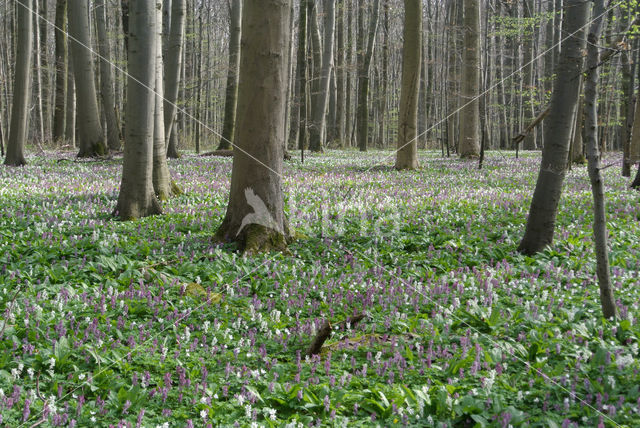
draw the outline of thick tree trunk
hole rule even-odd
[[[80,150],[78,154],[79,157],[92,157],[105,155],[107,151],[101,124],[97,100],[92,54],[88,48],[91,47],[91,41],[89,23],[89,3],[85,0],[69,0],[68,9],[69,33],[71,37],[71,55],[73,62],[74,77],[77,97],[77,116],[78,134]]]
[[[422,0],[405,0],[404,36],[402,72],[402,84],[398,130],[399,134],[397,146],[395,169],[414,169],[418,168],[417,149],[417,141],[419,84],[421,72],[422,54]]]
[[[173,0],[171,14],[171,28],[169,38],[169,44],[165,64],[165,88],[164,116],[166,139],[168,143],[167,156],[171,158],[177,158],[180,156],[177,150],[177,133],[175,128],[176,124],[177,106],[181,70],[186,10],[186,0]]]
[[[603,0],[595,0],[593,11],[595,18],[588,34],[587,57],[587,67],[590,71],[585,86],[586,121],[585,128],[589,176],[591,182],[594,204],[593,208],[594,216],[593,228],[597,266],[597,275],[599,284],[601,304],[604,318],[614,318],[616,314],[616,308],[612,288],[608,251],[608,245],[604,188],[603,177],[601,173],[600,154],[598,144],[598,117],[597,98],[600,56],[599,51],[599,44],[603,21],[602,15],[604,8]]]
[[[333,68],[333,57],[335,22],[335,0],[324,0],[324,41],[322,57],[321,75],[316,77],[319,83],[317,95],[314,100],[313,110],[313,115],[309,131],[309,146],[311,151],[318,152],[323,152],[324,140],[326,133],[326,115],[328,106],[331,75]]]
[[[380,0],[374,0],[372,13],[369,25],[368,42],[367,40],[366,51],[359,55],[358,78],[358,87],[357,110],[356,116],[358,132],[357,130],[358,147],[360,151],[367,151],[369,135],[368,129],[369,125],[369,109],[368,102],[369,94],[370,70],[379,18],[379,8]],[[364,4],[360,4],[361,8],[359,14],[362,25],[364,20]]]
[[[166,144],[165,140],[166,136],[164,125],[164,91],[162,41],[162,23],[163,21],[162,0],[156,0],[156,30],[158,33],[155,39],[156,46],[155,71],[154,123],[153,138],[153,166],[152,181],[155,194],[160,201],[165,201],[175,193],[179,193],[177,187],[172,187],[166,154]]]
[[[242,13],[242,0],[230,0],[230,29],[229,52],[225,102],[223,128],[218,150],[231,149],[231,143],[233,139],[236,117],[237,95],[238,76],[240,57],[241,21]]]
[[[157,33],[156,2],[145,0],[131,0],[129,6],[129,40],[128,67],[129,75],[127,89],[127,120],[122,179],[115,213],[120,219],[128,220],[162,213],[161,206],[155,195],[152,181],[153,155],[154,115],[156,97],[153,90],[156,78],[156,51]]]
[[[272,250],[284,250],[287,244],[288,229],[284,213],[284,204],[282,188],[283,140],[285,136],[284,117],[286,98],[286,52],[290,29],[289,24],[289,0],[271,0],[268,7],[264,6],[263,0],[245,0],[242,25],[243,29],[242,42],[243,49],[240,68],[238,102],[238,119],[235,141],[230,197],[226,215],[216,235],[220,241],[237,241],[243,250],[250,253]]]
[[[589,3],[582,0],[566,0],[566,9],[572,12],[565,15],[563,26],[563,34],[576,34],[565,41],[560,57],[556,74],[549,115],[545,129],[545,145],[543,150],[540,170],[529,213],[525,234],[518,250],[525,254],[535,254],[552,243],[557,212],[567,167],[567,161],[569,153],[571,124],[575,118],[576,108],[579,92],[579,76],[582,71],[583,57],[585,46],[585,29],[589,7]]]
[[[480,79],[480,6],[478,0],[464,0],[464,40],[463,53],[462,100],[461,121],[460,152],[460,158],[477,158],[480,153],[480,111],[479,107]]]
[[[64,30],[66,26],[67,0],[57,0],[55,22],[55,57],[56,61],[54,114],[53,125],[53,138],[56,143],[64,142],[65,138],[65,122],[66,114],[65,107],[67,88],[67,63],[68,59],[67,42],[67,36]]]
[[[107,145],[110,150],[115,151],[120,150],[120,128],[116,113],[115,101],[113,83],[113,73],[110,59],[111,55],[106,25],[106,9],[104,0],[95,0],[95,10],[97,33],[98,46],[100,58],[100,87],[102,103],[106,121],[106,127]]]
[[[15,72],[13,90],[13,97],[9,138],[7,146],[7,152],[4,164],[10,166],[20,166],[25,165],[24,148],[28,130],[27,127],[29,100],[29,87],[31,83],[31,67],[33,43],[33,22],[31,10],[32,0],[17,0],[17,38],[15,62]]]

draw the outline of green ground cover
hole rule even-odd
[[[186,192],[165,204],[165,215],[130,223],[112,220],[120,176],[120,161],[74,162],[71,153],[32,158],[28,167],[0,171],[0,426],[106,426],[415,426],[640,426],[640,369],[638,309],[640,301],[640,195],[627,189],[616,168],[606,169],[612,276],[621,320],[614,322],[601,319],[591,231],[591,195],[585,167],[574,168],[568,176],[554,246],[533,258],[514,252],[522,235],[538,166],[535,154],[518,160],[491,152],[482,172],[470,164],[423,151],[420,171],[400,172],[377,166],[386,153],[333,152],[285,166],[288,218],[299,239],[291,245],[291,253],[246,257],[210,241],[225,211],[231,160],[186,156],[170,163],[174,177]],[[326,319],[336,327],[319,355],[308,357],[305,351]],[[355,325],[341,322],[358,313],[366,317]]]

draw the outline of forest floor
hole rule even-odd
[[[128,223],[111,219],[119,187],[121,161],[75,162],[71,152],[29,158],[29,167],[0,171],[0,426],[214,426],[445,426],[583,426],[640,426],[640,286],[640,194],[628,190],[617,166],[605,170],[612,272],[620,319],[616,322],[601,319],[591,231],[591,194],[585,167],[576,167],[568,175],[553,247],[532,258],[514,252],[523,233],[539,162],[537,153],[515,160],[512,153],[490,152],[484,168],[429,152],[420,152],[422,170],[396,173],[386,152],[333,152],[308,158],[304,165],[295,160],[284,166],[288,220],[298,236],[289,254],[239,255],[229,246],[216,246],[211,239],[225,212],[232,159],[186,156],[169,164],[175,180],[186,192],[164,204],[165,215]],[[326,319],[335,328],[319,355],[308,357],[305,352]],[[354,325],[343,321],[359,313],[366,317]],[[619,156],[610,156],[604,164],[619,162]]]

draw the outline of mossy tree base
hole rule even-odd
[[[238,233],[238,226],[231,225],[231,223],[225,220],[216,233],[214,239],[216,242],[225,243],[234,242],[238,244],[238,248],[243,254],[251,255],[269,252],[280,252],[289,253],[288,246],[292,238],[283,233],[259,224],[251,224],[247,226]]]
[[[79,158],[97,158],[106,156],[108,154],[108,150],[104,142],[97,142],[92,144],[82,145],[79,152],[77,156]]]

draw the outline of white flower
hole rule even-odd
[[[200,414],[201,418],[205,419],[208,415],[208,413],[206,409],[202,409],[204,410],[201,410]]]

